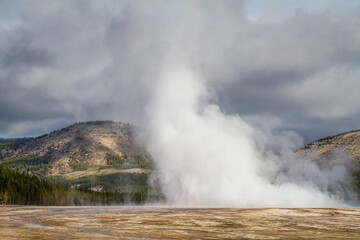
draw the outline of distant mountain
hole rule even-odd
[[[333,136],[325,137],[312,142],[304,146],[304,147],[297,151],[299,155],[313,153],[317,154],[321,156],[328,156],[332,154],[335,150],[339,150],[344,151],[349,154],[349,155],[354,162],[360,164],[360,130],[356,130],[348,132],[343,133]]]
[[[155,190],[148,185],[148,178],[154,164],[143,146],[136,141],[136,127],[126,123],[107,121],[93,121],[91,122],[76,123],[70,126],[36,138],[10,139],[3,139],[0,143],[0,160],[2,165],[20,172],[24,172],[44,178],[54,183],[61,183],[67,186],[98,191],[116,191],[127,194],[141,193],[142,195],[147,194],[150,188],[155,198],[161,198],[160,188]],[[297,155],[310,154],[316,154],[334,159],[333,151],[340,150],[347,152],[354,162],[360,164],[360,129],[320,139],[306,145],[297,151]],[[360,188],[360,170],[356,169],[355,184]]]
[[[19,144],[27,142],[33,139],[32,137],[24,137],[22,138],[0,138],[0,144]]]
[[[354,164],[350,167],[352,168],[349,174],[352,174],[353,183],[354,189],[358,192],[360,197],[360,130],[354,130],[348,132],[337,134],[339,135],[330,136],[323,138],[319,139],[308,144],[303,147],[296,152],[297,155],[310,155],[314,154],[326,159],[331,162],[336,162],[339,156],[337,152],[344,152],[348,154]]]
[[[83,187],[94,190],[116,190],[137,191],[141,188],[147,188],[147,176],[150,172],[152,164],[150,156],[146,152],[145,148],[138,143],[135,138],[136,133],[136,128],[132,125],[119,122],[105,121],[94,121],[90,122],[76,123],[60,130],[31,139],[27,139],[21,143],[8,142],[4,141],[2,149],[0,145],[0,156],[1,162],[5,167],[9,167],[18,171],[33,174],[55,182],[65,183],[74,187]]]

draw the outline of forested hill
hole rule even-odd
[[[151,168],[151,160],[144,147],[136,141],[136,128],[132,125],[119,122],[105,121],[94,121],[90,122],[76,123],[60,130],[34,138],[10,139],[2,139],[2,143],[0,143],[0,160],[3,164],[19,170],[40,176],[64,176],[67,178],[76,178],[80,176],[100,175],[117,172],[126,169],[133,169],[132,172],[143,173],[147,173],[147,169]]]
[[[138,194],[144,195],[149,191],[148,182],[147,180],[152,168],[152,164],[151,159],[142,146],[136,140],[136,128],[132,125],[119,122],[105,121],[94,121],[92,122],[76,123],[60,130],[31,139],[27,138],[17,141],[14,139],[4,139],[2,147],[0,147],[0,161],[3,166],[19,172],[37,176],[53,183],[57,183],[74,188],[84,189],[101,192],[120,192],[127,195]]]
[[[32,205],[55,205],[59,206],[80,205],[107,205],[122,204],[130,202],[135,203],[142,203],[146,198],[146,192],[125,193],[120,191],[108,192],[104,191],[100,192],[93,191],[81,188],[79,189],[72,189],[71,187],[60,184],[54,184],[47,181],[36,176],[32,176],[25,173],[20,173],[5,167],[0,164],[0,204]]]
[[[13,155],[13,153],[20,145],[25,143],[33,139],[34,138],[29,137],[25,137],[23,138],[0,138],[0,161],[5,158]]]
[[[43,135],[33,139],[27,139],[20,144],[13,141],[7,142],[8,146],[0,149],[0,160],[6,161],[12,159],[33,156],[40,158],[46,158],[49,162],[48,170],[46,172],[47,176],[61,175],[81,170],[82,171],[107,167],[111,168],[113,161],[108,159],[122,159],[124,163],[128,165],[127,168],[136,168],[139,163],[143,165],[150,162],[150,159],[143,147],[135,140],[135,127],[129,124],[125,124],[120,122],[104,121],[95,121],[91,122],[77,123],[63,129],[54,131],[52,133]]]
[[[33,139],[32,137],[24,137],[22,138],[0,138],[0,144],[19,144],[27,142]]]

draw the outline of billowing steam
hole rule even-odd
[[[148,148],[157,164],[159,181],[166,198],[172,204],[199,206],[265,207],[318,207],[339,206],[352,199],[352,194],[349,188],[348,174],[344,164],[322,166],[313,159],[298,159],[287,146],[291,144],[284,144],[280,153],[265,152],[261,143],[267,142],[259,136],[266,136],[236,115],[225,115],[218,106],[210,103],[213,97],[204,79],[185,64],[172,64],[166,68],[157,84],[155,93],[147,108],[147,115],[149,119],[148,132]],[[345,158],[342,156],[337,159]]]
[[[78,121],[110,119],[128,122],[145,129],[147,147],[157,164],[157,176],[167,200],[172,204],[246,207],[279,206],[337,206],[351,202],[354,198],[349,186],[347,156],[341,153],[334,157],[338,162],[330,164],[315,157],[298,157],[292,152],[302,145],[301,137],[290,129],[299,132],[307,141],[359,127],[360,117],[359,72],[360,47],[359,37],[360,7],[358,1],[249,1],[232,0],[212,1],[205,0],[155,1],[91,1],[1,1],[0,18],[0,136],[36,136]]]

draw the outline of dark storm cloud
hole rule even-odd
[[[358,127],[360,113],[358,92],[360,51],[358,7],[339,9],[331,6],[314,10],[305,8],[287,12],[285,17],[277,18],[273,15],[258,13],[255,17],[246,13],[247,2],[237,1],[93,1],[2,1],[0,32],[0,135],[41,134],[77,121],[100,119],[120,120],[140,124],[144,121],[143,112],[169,52],[176,50],[177,54],[184,55],[191,66],[204,77],[217,95],[220,103],[225,111],[247,116],[250,120],[263,115],[269,122],[281,119],[278,129],[295,129],[308,139]]]
[[[237,54],[237,59],[232,59],[239,70],[229,76],[230,80],[223,88],[224,101],[229,112],[245,115],[271,114],[284,120],[282,127],[294,129],[301,133],[307,141],[323,136],[350,129],[359,128],[359,104],[358,89],[360,89],[359,78],[359,63],[360,57],[358,31],[356,25],[360,22],[356,9],[342,16],[323,13],[319,14],[300,12],[280,23],[264,22],[260,19],[250,27],[251,32],[242,38],[243,54]],[[305,122],[308,128],[304,128]],[[264,31],[256,31],[260,29]]]
[[[13,67],[14,66],[21,67],[21,65],[24,65],[29,67],[36,66],[48,65],[49,64],[51,59],[50,58],[46,51],[39,49],[32,49],[29,45],[29,43],[24,40],[26,42],[18,42],[14,43],[11,47],[9,47],[2,57],[0,65],[4,67],[5,68]]]

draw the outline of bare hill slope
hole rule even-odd
[[[136,143],[135,138],[135,127],[131,125],[118,122],[106,121],[96,121],[92,122],[77,123],[70,126],[36,138],[21,145],[11,152],[6,154],[4,161],[30,156],[43,157],[49,160],[49,164],[46,176],[63,175],[67,174],[68,177],[73,177],[104,173],[105,174],[111,173],[111,169],[116,169],[117,171],[133,169],[138,172],[140,168],[145,168],[150,159],[143,147]]]
[[[355,130],[348,132],[342,133],[334,136],[324,137],[326,138],[319,139],[304,146],[304,147],[297,151],[297,154],[304,154],[315,153],[319,155],[324,156],[331,154],[335,150],[342,150],[348,153],[353,161],[360,163],[360,130]]]

